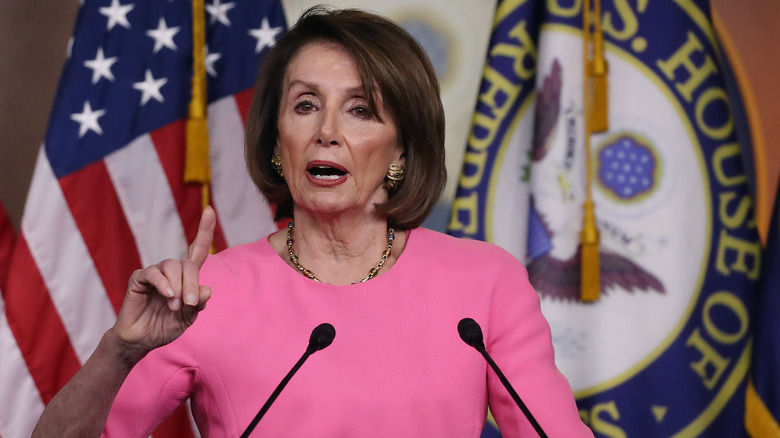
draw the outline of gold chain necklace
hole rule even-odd
[[[291,220],[287,228],[287,244],[290,260],[301,273],[308,278],[317,282],[321,282],[313,273],[313,272],[305,268],[298,262],[298,258],[294,251],[294,220]],[[380,268],[384,265],[391,253],[393,243],[395,237],[393,228],[388,228],[387,235],[388,239],[386,248],[376,266],[369,271],[369,272],[360,282],[365,282],[375,277]]]

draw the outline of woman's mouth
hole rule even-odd
[[[348,174],[345,168],[337,164],[330,162],[323,162],[310,162],[307,166],[307,178],[314,184],[320,186],[332,186],[337,185],[345,181]]]
[[[317,179],[335,180],[347,174],[343,171],[334,167],[322,166],[317,166],[308,169],[308,173]]]

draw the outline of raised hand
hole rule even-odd
[[[130,278],[127,293],[113,329],[120,340],[127,345],[137,360],[153,349],[171,342],[183,333],[195,320],[198,314],[205,306],[212,292],[210,287],[199,284],[199,272],[211,248],[216,221],[216,215],[212,207],[207,207],[202,213],[197,234],[189,249],[188,256],[182,260],[169,259],[155,265],[135,271]]]
[[[179,336],[192,324],[211,296],[211,288],[199,285],[199,271],[205,261],[212,243],[216,217],[214,210],[208,207],[203,212],[196,237],[190,246],[188,256],[183,260],[167,260],[155,265],[134,272],[131,277],[125,299],[115,325],[104,335],[95,351],[76,374],[48,404],[32,434],[34,438],[56,436],[99,436],[104,429],[111,406],[123,382],[135,364],[154,348],[167,344]]]

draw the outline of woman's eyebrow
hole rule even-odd
[[[300,86],[304,88],[310,89],[318,93],[319,91],[319,87],[314,83],[302,80],[297,79],[290,82],[289,85],[288,89],[292,89],[297,86]]]
[[[320,87],[315,83],[300,79],[295,79],[289,83],[289,89],[293,89],[294,87],[299,86],[308,89],[310,89],[316,93],[320,93]],[[345,90],[346,94],[348,94],[353,97],[365,98],[365,91],[362,85],[356,85]]]

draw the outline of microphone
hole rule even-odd
[[[322,323],[313,329],[306,352],[307,355],[310,355],[329,346],[335,338],[335,329],[330,323]]]
[[[329,346],[335,337],[335,329],[330,323],[322,323],[313,329],[306,350],[303,355],[283,379],[277,387],[241,436],[241,438],[248,438],[249,435],[292,377],[298,370],[310,355]]]
[[[458,333],[463,341],[474,348],[482,354],[499,378],[502,383],[526,417],[540,437],[547,438],[547,436],[526,406],[497,365],[486,351],[483,339],[483,335],[479,324],[471,318],[463,318],[458,324]]]

